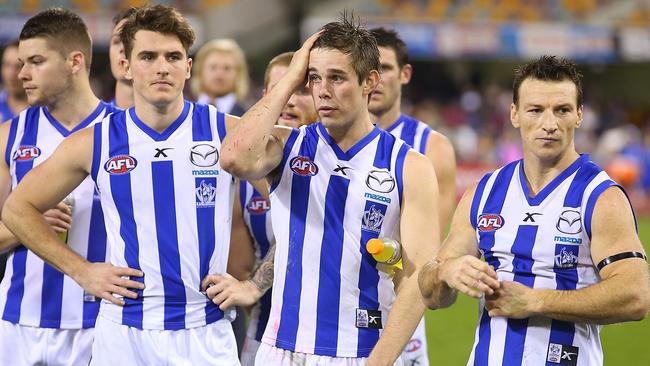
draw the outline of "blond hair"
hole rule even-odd
[[[191,80],[191,86],[193,93],[197,96],[203,92],[201,81],[201,76],[205,61],[209,54],[215,52],[228,53],[234,56],[238,68],[235,83],[235,92],[238,101],[242,101],[248,94],[250,82],[247,65],[243,50],[233,39],[223,38],[225,39],[215,39],[208,42],[201,47],[194,58],[194,66],[195,70],[194,75]]]

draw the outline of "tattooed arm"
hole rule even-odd
[[[244,306],[249,306],[256,303],[272,285],[274,276],[274,261],[275,243],[273,243],[268,252],[260,264],[255,270],[251,278],[247,280],[240,281],[228,274],[220,275],[207,275],[203,281],[203,288],[209,298],[223,310],[235,305]]]

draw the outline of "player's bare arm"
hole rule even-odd
[[[522,318],[537,314],[564,321],[601,324],[607,324],[626,321],[642,320],[646,315],[650,306],[650,285],[647,262],[640,258],[634,257],[613,262],[600,270],[601,282],[582,289],[565,291],[541,289],[532,289],[518,283],[504,281],[496,295],[485,304],[491,316],[505,316],[513,318]],[[597,199],[592,218],[592,233],[591,250],[593,263],[598,264],[604,259],[620,253],[631,252],[645,253],[636,232],[633,215],[628,201],[623,192],[616,187],[610,187]]]
[[[222,150],[221,163],[223,168],[234,175],[249,180],[254,180],[266,177],[280,164],[284,145],[291,131],[289,127],[275,126],[276,121],[293,92],[305,82],[309,57],[309,51],[319,34],[315,34],[308,38],[299,50],[295,53],[286,75],[259,101],[238,121],[233,118],[226,119],[228,133],[223,143]]]
[[[234,200],[231,233],[229,254],[228,258],[227,273],[239,280],[244,280],[248,279],[253,271],[255,264],[255,250],[250,233],[244,221],[241,204],[238,198]],[[239,182],[237,179],[236,184],[235,197],[239,197]]]
[[[436,258],[425,265],[419,276],[419,285],[421,293],[427,306],[432,309],[444,308],[450,306],[455,302],[458,291],[475,298],[480,298],[482,294],[491,294],[500,286],[493,268],[481,260],[475,231],[470,222],[470,209],[476,187],[476,183],[466,190],[455,211],[449,234],[443,243],[441,249]]]
[[[400,229],[404,270],[399,274],[396,298],[391,309],[384,329],[368,360],[368,365],[391,365],[399,356],[414,332],[423,315],[425,308],[419,292],[417,280],[419,272],[429,258],[439,250],[438,188],[434,170],[429,160],[420,154],[410,151],[405,159],[404,170],[404,182],[403,201],[400,222]]]
[[[444,240],[456,203],[456,161],[454,149],[448,138],[438,132],[432,131],[428,137],[425,155],[430,159],[434,167],[438,182],[440,202],[439,203],[440,210],[439,214],[440,230],[440,241]]]
[[[41,214],[54,206],[77,187],[89,173],[91,168],[93,141],[93,128],[88,128],[73,134],[62,143],[48,160],[36,167],[28,173],[7,200],[2,213],[2,220],[24,245],[57,269],[67,274],[89,292],[119,305],[123,305],[124,301],[112,295],[117,294],[134,299],[138,295],[126,288],[143,289],[143,284],[123,278],[121,276],[143,276],[140,271],[128,268],[115,267],[106,263],[90,263],[59,240],[44,218]]]
[[[43,214],[49,225],[57,232],[63,232],[70,229],[72,221],[72,214],[69,206],[59,202],[55,207],[47,211]],[[5,202],[11,191],[12,178],[3,154],[3,158],[0,159],[0,207],[3,207]],[[11,231],[0,221],[0,253],[8,252],[17,247],[20,243]],[[11,119],[0,126],[0,152],[5,153],[7,148],[9,131],[11,126]]]

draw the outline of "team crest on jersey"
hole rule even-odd
[[[362,229],[376,233],[380,233],[381,229],[384,219],[386,211],[386,205],[376,204],[367,201],[366,209],[363,215],[362,224]],[[367,204],[370,203],[370,205]]]
[[[505,220],[501,215],[497,214],[483,214],[479,216],[477,223],[478,230],[482,232],[489,232],[494,231],[499,229],[504,226]]]
[[[42,151],[36,146],[21,146],[13,153],[13,160],[18,161],[30,161],[40,156]]]
[[[547,356],[547,362],[558,364],[573,366],[576,366],[579,354],[579,347],[571,345],[567,345],[554,343],[550,343],[549,346]]]
[[[219,159],[219,154],[217,149],[215,146],[205,143],[192,146],[190,153],[190,162],[194,165],[200,167],[210,167],[216,165]]]
[[[568,234],[579,234],[582,230],[582,224],[580,212],[576,210],[564,210],[560,215],[557,222],[556,226],[557,230],[563,233]]]
[[[366,178],[366,183],[367,187],[377,192],[382,193],[389,193],[394,189],[396,184],[394,179],[390,172],[386,169],[376,169],[369,172]]]
[[[578,262],[579,246],[569,245],[556,244],[554,262],[555,260],[555,267],[558,268],[568,269],[577,267]]]
[[[256,197],[252,197],[250,201],[247,203],[246,208],[248,212],[252,215],[260,215],[266,213],[270,209],[270,205],[268,200],[262,197],[258,196]]]
[[[124,174],[129,172],[136,168],[137,164],[137,160],[133,157],[128,155],[118,155],[111,158],[105,163],[104,168],[109,174],[116,175]]]
[[[382,329],[382,316],[381,311],[377,310],[372,310],[360,309],[356,308],[356,327],[361,328]]]
[[[199,208],[209,208],[215,206],[216,192],[217,194],[216,185],[216,178],[207,178],[203,179],[195,179],[196,187],[195,189],[196,205]]]
[[[303,156],[296,156],[290,160],[290,167],[293,172],[298,175],[303,176],[315,176],[318,172],[318,166],[307,157]]]

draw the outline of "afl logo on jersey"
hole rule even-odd
[[[413,338],[408,342],[406,348],[405,346],[405,351],[408,353],[414,352],[420,349],[422,345],[422,343],[420,339]]]
[[[303,176],[313,176],[317,174],[319,169],[316,164],[311,161],[308,157],[301,156],[297,156],[292,158],[290,162],[290,167],[293,172],[298,175]]]
[[[128,155],[120,155],[111,158],[105,163],[104,168],[109,174],[115,175],[124,174],[129,172],[133,170],[137,165],[137,161],[135,158]]]
[[[13,160],[18,161],[30,161],[40,156],[41,152],[40,148],[33,146],[20,146],[14,153]]]
[[[252,197],[246,206],[246,208],[251,215],[260,215],[266,213],[270,209],[270,205],[268,201],[262,197]]]
[[[395,180],[387,169],[376,169],[369,172],[366,179],[366,183],[367,187],[377,192],[382,193],[388,193],[392,191],[395,187]]]
[[[505,221],[501,215],[497,214],[483,214],[479,216],[477,226],[479,231],[484,232],[489,232],[494,231],[499,229],[503,226]]]
[[[216,147],[212,145],[203,143],[195,145],[191,148],[190,155],[190,160],[193,165],[201,167],[210,167],[216,165],[219,159],[219,154]]]

